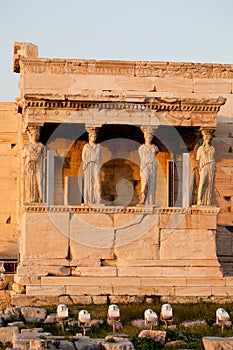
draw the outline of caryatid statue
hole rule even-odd
[[[83,166],[84,176],[84,204],[100,204],[101,196],[101,176],[102,154],[102,147],[98,144],[96,144],[96,140],[98,128],[86,128],[88,135],[89,139],[89,143],[85,144],[83,148],[82,155]]]
[[[141,129],[144,133],[145,143],[139,147],[138,151],[140,159],[140,166],[141,188],[141,197],[140,204],[155,204],[156,177],[158,164],[156,159],[156,155],[159,151],[158,147],[151,143],[153,136],[153,128],[146,128],[142,127]]]
[[[42,203],[42,174],[43,176],[42,170],[43,160],[45,147],[42,143],[38,141],[40,133],[40,128],[35,126],[29,126],[26,131],[29,137],[29,143],[28,147],[24,150],[23,154],[24,162],[24,183],[25,203]]]
[[[215,148],[211,145],[212,135],[213,130],[208,130],[202,129],[203,140],[203,144],[198,148],[196,158],[199,163],[199,182],[197,200],[197,205],[211,205],[212,194],[213,192],[215,180],[216,170],[216,165],[214,157],[215,153]]]

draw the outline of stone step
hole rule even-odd
[[[201,284],[201,283],[197,286],[135,286],[130,285],[120,286],[116,285],[112,287],[104,286],[66,286],[62,287],[46,286],[41,287],[37,286],[30,286],[26,287],[26,295],[29,296],[40,297],[49,296],[53,297],[57,296],[58,297],[66,295],[71,297],[72,300],[74,296],[82,297],[80,296],[106,296],[110,295],[115,296],[137,296],[141,297],[145,296],[180,297],[210,297],[214,295],[216,297],[227,297],[233,294],[233,287],[225,286],[206,286]]]
[[[38,267],[34,266],[19,266],[17,275],[15,277],[15,282],[23,285],[40,284],[40,280],[49,275],[58,277],[60,276],[65,278],[65,281],[69,281],[70,278],[81,277],[94,277],[98,278],[105,277],[125,277],[129,278],[138,277],[168,277],[172,278],[185,277],[197,277],[201,278],[206,277],[222,277],[222,271],[217,263],[211,261],[209,263],[194,261],[190,267],[190,261],[188,265],[182,265],[142,266],[80,266],[73,269],[60,266]]]
[[[143,286],[172,286],[176,284],[178,286],[197,286],[201,285],[214,286],[225,286],[223,285],[233,286],[233,278],[227,278],[207,276],[197,277],[199,276],[191,277],[180,277],[176,276],[170,277],[156,277],[152,276],[146,277],[131,277],[130,280],[127,276],[121,277],[57,277],[49,276],[47,277],[41,277],[41,281],[40,285],[43,286],[93,286],[99,285],[102,286],[115,286],[113,285],[122,286],[129,285],[138,287]]]
[[[49,296],[72,295],[80,296],[83,295],[134,295],[190,295],[202,295],[206,296],[215,295],[225,296],[233,292],[233,278],[204,277],[175,277],[171,278],[167,277],[92,277],[55,277],[49,276],[47,277],[41,277],[41,281],[40,285],[30,285],[26,286],[26,294],[30,296],[41,296],[45,295]]]

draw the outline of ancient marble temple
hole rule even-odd
[[[232,155],[231,151],[232,133],[232,66],[207,64],[118,61],[100,61],[80,59],[56,59],[38,58],[37,46],[27,43],[15,43],[13,67],[14,72],[19,73],[19,96],[16,100],[18,146],[20,158],[19,172],[17,224],[18,246],[18,266],[13,285],[15,293],[11,299],[14,305],[41,300],[44,304],[65,301],[76,303],[97,303],[131,301],[150,296],[162,297],[168,300],[184,300],[197,298],[226,297],[233,292],[233,280],[224,264],[226,256],[231,265],[232,251],[226,255],[224,240],[231,239],[233,223],[232,218]]]

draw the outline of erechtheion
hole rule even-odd
[[[233,65],[224,64],[87,60],[83,59],[58,59],[38,58],[38,47],[29,43],[14,43],[13,71],[19,74],[19,94],[14,103],[0,103],[1,206],[0,211],[1,238],[0,260],[6,264],[10,261],[17,265],[11,295],[12,305],[58,303],[85,303],[126,302],[148,297],[159,297],[172,301],[233,299]]]

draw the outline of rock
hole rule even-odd
[[[166,343],[165,346],[165,348],[168,348],[178,346],[184,345],[185,347],[185,342],[181,340],[174,340],[176,341],[171,341]]]
[[[45,308],[31,307],[22,307],[21,309],[21,313],[23,317],[26,322],[37,323],[43,322],[45,319],[47,315],[47,311]]]
[[[12,294],[10,290],[0,290],[0,311],[4,310],[8,307],[10,306]]]
[[[4,344],[8,342],[11,342],[12,344],[14,336],[19,332],[19,331],[18,327],[1,327],[0,330],[0,341],[3,345]]]
[[[204,349],[207,350],[232,350],[233,348],[233,337],[228,338],[218,337],[205,337],[201,340],[203,341]]]
[[[32,339],[36,339],[40,337],[38,336],[33,338],[27,334],[26,335],[18,333],[13,338],[13,348],[28,349],[30,349],[30,342]]]
[[[47,345],[48,349],[59,349],[60,341],[60,340],[53,339],[51,340],[47,340]]]
[[[134,319],[136,320],[132,320],[131,323],[132,326],[140,329],[145,329],[149,328],[145,325],[145,321],[142,319]]]
[[[176,330],[177,328],[178,327],[174,324],[170,324],[172,325],[168,325],[167,328],[168,329]]]
[[[44,322],[46,324],[53,324],[57,322],[57,314],[55,313],[50,313],[46,318]]]
[[[202,325],[203,326],[208,326],[207,322],[204,320],[198,320],[194,321],[186,321],[182,322],[182,326],[184,326],[186,328],[190,328]]]
[[[127,334],[121,333],[123,334],[117,333],[119,334],[110,334],[105,337],[105,340],[108,341],[112,340],[116,341],[121,340],[128,340],[129,336]]]
[[[25,326],[25,325],[23,321],[16,321],[14,322],[8,323],[8,325],[6,326],[11,327],[20,327],[18,328],[23,327]]]
[[[101,343],[101,349],[106,350],[134,350],[134,346],[133,345],[130,341],[124,339],[122,340],[113,340],[113,342],[106,342],[106,341]]]
[[[29,344],[33,344],[33,340],[38,340],[38,342],[35,342],[33,346],[33,350],[40,350],[44,349],[43,346],[46,345],[47,339],[46,341],[47,333],[41,333],[37,331],[35,333],[34,329],[32,329],[31,333],[29,328],[27,333],[25,328],[24,331],[25,332],[19,333],[14,335],[13,340],[13,348],[27,349],[31,349],[31,345]],[[43,341],[41,344],[40,340],[46,340],[45,344]]]
[[[16,295],[12,294],[11,297],[11,305],[16,306],[22,306],[22,305],[26,306],[30,306],[32,305],[37,306],[52,305],[57,306],[59,303],[59,297],[57,296],[50,296],[48,295],[42,296],[39,298],[36,296],[31,296],[24,294],[19,295],[21,294]],[[1,307],[1,303],[0,305]]]
[[[126,304],[135,303],[139,303],[143,301],[143,298],[136,296],[131,296],[127,295],[121,296],[110,295],[109,298],[110,303],[113,304]]]
[[[96,328],[98,328],[103,325],[104,321],[103,323],[103,320],[100,320],[95,319],[91,320],[91,327]]]
[[[147,304],[150,304],[154,303],[154,302],[153,298],[147,297],[145,301]]]
[[[11,308],[7,308],[5,311],[5,314],[9,315],[13,321],[20,321],[21,319],[21,307],[10,307]]]
[[[23,329],[21,330],[21,334],[24,333],[24,334],[27,333],[43,333],[43,328],[30,328],[28,329]]]
[[[29,342],[30,349],[37,350],[42,350],[47,349],[47,341],[44,339],[31,339]]]
[[[22,284],[13,283],[12,286],[12,290],[17,294],[21,294],[25,292],[25,286],[21,285]]]
[[[8,284],[8,283],[9,282],[0,280],[0,290],[2,290],[6,288]]]
[[[82,337],[79,337],[81,338],[77,341],[75,341],[75,346],[76,350],[100,350],[102,349],[101,345],[101,341],[100,340],[88,339],[82,339]]]
[[[6,324],[9,322],[13,321],[12,320],[11,316],[7,314],[1,314],[1,317],[0,317],[3,323]]]
[[[74,344],[72,342],[65,340],[61,340],[60,342],[59,349],[64,350],[76,350]]]
[[[147,337],[148,338],[152,338],[155,342],[160,344],[163,345],[165,344],[166,334],[166,332],[164,331],[145,330],[144,330],[143,330],[139,333],[138,337],[141,338]]]

